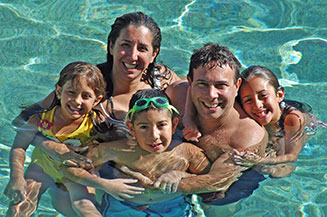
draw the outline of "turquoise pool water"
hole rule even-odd
[[[256,64],[265,65],[276,73],[285,87],[287,98],[309,103],[313,108],[313,112],[322,120],[327,121],[327,114],[325,109],[327,105],[327,65],[326,61],[327,49],[327,1],[323,0],[198,0],[165,1],[151,0],[117,0],[113,1],[89,0],[52,1],[48,0],[0,0],[0,153],[0,179],[2,191],[8,180],[9,171],[8,164],[8,154],[16,132],[10,127],[10,122],[19,112],[19,105],[40,100],[52,90],[58,73],[68,62],[80,60],[96,64],[105,61],[106,40],[111,25],[116,17],[128,12],[142,11],[154,18],[161,28],[163,36],[162,48],[158,59],[181,75],[185,75],[188,69],[189,59],[193,49],[201,47],[206,42],[216,42],[228,46],[237,56],[244,66]],[[268,179],[263,182],[253,195],[234,204],[221,207],[221,216],[327,216],[327,177],[326,130],[320,130],[316,136],[310,139],[300,155],[297,168],[290,177],[278,179]],[[48,197],[44,196],[40,204],[37,216],[59,216],[50,206]],[[8,201],[4,195],[0,193],[0,216],[4,215]]]

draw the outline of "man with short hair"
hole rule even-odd
[[[233,54],[225,47],[217,44],[209,43],[194,52],[191,59],[188,77],[188,84],[180,82],[168,87],[167,91],[173,103],[180,111],[184,111],[185,97],[188,88],[189,99],[192,103],[195,110],[195,123],[203,137],[198,138],[197,146],[203,149],[212,165],[209,173],[182,179],[179,185],[179,189],[185,193],[202,192],[212,192],[217,182],[217,188],[222,187],[222,179],[226,180],[225,188],[229,188],[232,183],[241,175],[241,171],[248,169],[233,164],[232,153],[234,149],[241,151],[250,151],[262,156],[265,152],[265,148],[268,141],[268,137],[265,129],[248,116],[241,107],[235,100],[241,83],[240,72],[241,64]],[[220,194],[203,194],[203,200],[206,201],[208,197],[223,196]],[[231,202],[235,202],[233,198]],[[226,194],[228,198],[228,191]]]

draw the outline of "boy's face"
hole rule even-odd
[[[178,123],[177,117],[172,120],[170,112],[166,109],[149,109],[149,110],[136,113],[134,123],[128,122],[127,121],[127,125],[131,133],[136,139],[139,146],[144,150],[153,153],[161,153],[167,150],[167,149],[170,144]]]

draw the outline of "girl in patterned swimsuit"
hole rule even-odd
[[[104,96],[105,92],[105,83],[101,72],[96,66],[82,62],[74,62],[69,64],[61,71],[59,80],[56,85],[55,90],[56,97],[49,109],[43,111],[42,114],[36,114],[30,117],[26,126],[17,133],[10,155],[10,180],[4,192],[11,200],[7,216],[17,215],[22,216],[31,216],[36,209],[38,201],[43,193],[56,182],[63,184],[68,189],[72,203],[76,212],[80,214],[86,211],[82,209],[83,201],[90,202],[96,211],[96,209],[91,201],[95,200],[95,195],[88,191],[89,189],[82,185],[65,178],[61,172],[64,166],[63,163],[57,161],[50,157],[45,151],[35,147],[32,154],[32,162],[28,167],[24,176],[24,162],[26,154],[26,150],[33,139],[38,132],[51,139],[65,144],[73,150],[83,150],[83,146],[87,148],[88,140],[92,139],[91,132],[93,125],[93,119],[96,115],[93,109],[101,100]]]
[[[251,66],[242,72],[241,76],[243,80],[239,92],[239,98],[244,109],[248,114],[252,118],[265,127],[269,134],[269,143],[270,150],[266,150],[267,157],[260,157],[250,152],[237,153],[233,158],[238,164],[247,165],[261,165],[261,171],[269,174],[273,177],[281,177],[288,176],[296,167],[288,163],[296,161],[304,145],[310,136],[313,135],[319,126],[326,127],[326,125],[315,118],[309,111],[304,109],[305,105],[294,101],[284,100],[284,89],[280,86],[276,77],[270,70],[262,66]]]

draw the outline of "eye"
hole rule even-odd
[[[208,87],[208,84],[204,82],[197,82],[197,86],[201,88],[203,88]]]
[[[163,128],[169,125],[168,124],[167,122],[166,122],[162,122],[158,124],[158,128]]]
[[[252,99],[248,98],[245,99],[244,98],[242,103],[244,104],[248,104],[252,103]]]
[[[142,52],[144,52],[148,51],[148,48],[144,45],[140,45],[139,47],[138,45],[138,50]]]
[[[83,99],[87,99],[92,98],[91,94],[86,93],[82,95]]]
[[[225,84],[216,84],[214,85],[216,89],[224,89],[229,85]]]
[[[264,99],[268,97],[270,95],[266,93],[260,93],[258,97],[260,98],[258,99]]]
[[[121,43],[121,47],[128,48],[130,47],[130,44],[125,42],[126,43]]]
[[[142,129],[147,129],[149,127],[145,125],[140,125],[139,128]]]
[[[68,90],[66,93],[68,94],[66,95],[72,96],[76,93],[73,91]]]

